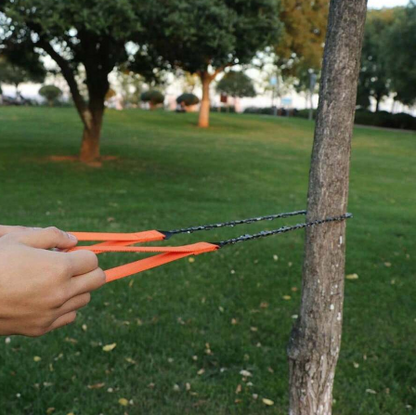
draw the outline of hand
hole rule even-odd
[[[13,226],[0,225],[0,237],[1,237],[9,233],[16,232],[20,232],[32,230],[39,230],[42,228],[33,227]]]
[[[90,251],[60,252],[48,250],[53,248],[66,249],[74,247],[77,242],[75,237],[55,228],[46,228],[40,230],[18,231],[9,233],[0,238],[0,335],[20,334],[34,337],[42,335],[50,331],[68,324],[75,320],[77,310],[87,305],[90,300],[90,292],[102,286],[105,282],[105,274],[98,266],[97,256]]]

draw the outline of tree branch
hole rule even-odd
[[[85,117],[85,113],[87,109],[87,105],[84,99],[80,93],[79,88],[77,82],[75,78],[74,72],[67,60],[60,55],[52,46],[48,41],[41,39],[36,44],[36,46],[40,47],[55,61],[60,68],[63,76],[68,84],[74,103],[81,118],[86,128],[89,128],[89,120]]]

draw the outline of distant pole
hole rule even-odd
[[[302,285],[301,304],[297,319],[293,327],[288,348],[290,383],[290,415],[332,415],[332,395],[335,372],[341,344],[345,271],[345,221],[312,228],[306,230]],[[350,156],[359,69],[367,0],[331,0],[330,4],[317,115],[310,170],[307,211],[307,221],[344,214],[347,208],[348,198]]]
[[[313,120],[313,95],[316,84],[317,76],[312,70],[309,70],[309,81],[310,79],[309,86],[309,98],[310,102],[309,115],[309,120]]]
[[[278,79],[276,75],[273,75],[270,79],[270,84],[272,87],[272,105],[273,115],[276,116],[277,116],[277,107],[275,104],[275,97],[278,83]]]

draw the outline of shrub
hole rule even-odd
[[[198,104],[200,102],[199,98],[195,95],[191,93],[184,93],[177,97],[176,101],[178,104],[182,104],[182,102],[184,106],[190,106]]]
[[[155,107],[156,105],[163,104],[164,100],[164,96],[160,91],[156,90],[149,90],[143,93],[142,93],[140,97],[141,101],[145,102],[149,102],[151,108]]]
[[[374,126],[384,128],[392,128],[399,129],[416,130],[416,118],[410,115],[411,114],[401,113],[394,114],[384,111],[380,111],[375,113],[367,110],[357,110],[355,117],[355,123],[358,124],[370,126]]]

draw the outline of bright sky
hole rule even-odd
[[[368,0],[368,8],[377,8],[388,7],[403,6],[408,4],[409,0]]]

